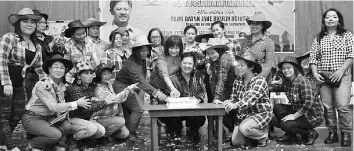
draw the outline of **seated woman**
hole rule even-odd
[[[194,52],[188,52],[181,55],[181,62],[180,64],[181,70],[175,74],[170,77],[173,84],[180,93],[181,93],[180,97],[194,97],[198,99],[202,102],[206,102],[206,90],[204,80],[204,73],[199,70],[195,70],[196,57]],[[205,122],[205,116],[188,116],[188,117],[176,119],[174,123],[169,123],[168,128],[175,128],[182,127],[182,120],[185,119],[186,121],[187,133],[188,139],[196,142],[200,140],[199,128],[203,126]]]
[[[236,127],[235,127],[233,132],[231,141],[231,145],[238,146],[248,146],[252,144],[253,140],[257,141],[259,147],[267,145],[268,137],[268,133],[267,126],[271,119],[273,115],[272,109],[272,105],[268,96],[268,86],[266,81],[264,77],[258,74],[261,73],[262,69],[261,65],[257,63],[255,58],[247,51],[240,56],[235,56],[237,62],[238,63],[234,62],[235,70],[237,70],[239,77],[236,78],[233,84],[233,88],[230,100],[225,100],[224,105],[227,113],[236,108],[237,116]]]
[[[296,57],[291,56],[287,56],[283,61],[278,64],[278,67],[281,68],[283,74],[285,78],[283,80],[284,89],[287,97],[289,101],[289,105],[276,105],[274,109],[274,115],[273,122],[275,126],[278,126],[287,133],[281,138],[277,139],[278,142],[290,142],[295,140],[296,134],[300,134],[302,137],[302,142],[306,145],[312,145],[318,137],[318,133],[313,129],[322,124],[324,119],[324,109],[320,101],[317,96],[315,96],[317,90],[314,89],[309,80],[304,77],[301,73],[301,67],[297,63]]]
[[[68,111],[76,110],[79,107],[86,108],[90,108],[91,106],[89,99],[81,98],[73,102],[66,103],[64,99],[64,91],[66,90],[64,76],[66,72],[72,69],[73,65],[70,61],[65,59],[60,55],[54,55],[43,64],[43,70],[48,74],[51,85],[47,86],[44,81],[37,82],[33,89],[31,98],[26,106],[26,112],[22,118],[22,124],[24,129],[30,134],[35,136],[31,139],[30,139],[28,144],[29,150],[40,149],[46,149],[49,145],[56,144],[63,137],[64,133],[69,133],[65,127],[74,119],[69,119],[67,116]],[[89,122],[81,121],[81,124],[87,128],[74,134],[75,138],[79,139],[91,136],[96,132],[97,128],[92,128]]]

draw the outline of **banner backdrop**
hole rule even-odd
[[[246,19],[255,14],[255,12],[261,12],[266,15],[266,19],[272,22],[272,26],[268,30],[266,34],[275,42],[276,52],[294,52],[294,35],[295,31],[294,26],[295,16],[294,12],[295,4],[294,0],[209,0],[139,0],[132,1],[132,9],[130,15],[129,25],[139,28],[141,30],[147,35],[150,29],[156,27],[160,28],[163,32],[163,36],[176,35],[183,35],[183,30],[186,26],[191,24],[197,27],[198,31],[198,34],[201,34],[210,32],[210,24],[215,21],[222,21],[225,25],[226,34],[229,39],[238,39],[239,32],[245,32],[246,34],[250,34],[250,30],[247,24]],[[100,21],[112,22],[113,18],[110,12],[109,1],[100,1],[99,5],[101,10],[100,17]],[[110,31],[102,31],[105,28],[101,28],[101,34],[101,38],[107,41]]]

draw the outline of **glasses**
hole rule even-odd
[[[38,24],[47,24],[49,22],[43,21],[39,21]]]
[[[152,36],[151,39],[157,39],[161,38],[161,36]]]

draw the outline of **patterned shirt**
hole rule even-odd
[[[245,39],[243,39],[240,45],[241,45],[241,51],[249,51],[256,59],[261,65],[262,67],[262,72],[259,74],[267,78],[270,72],[272,67],[275,67],[274,62],[275,64],[275,60],[274,51],[275,47],[274,43],[269,37],[265,36],[263,36],[259,39],[254,42],[252,42],[252,36],[250,35],[251,36],[246,36]]]
[[[114,68],[112,75],[112,79],[115,79],[118,72],[122,67],[123,65],[123,59],[122,59],[124,54],[123,53],[119,48],[115,48],[113,49],[107,49],[104,53],[100,62],[100,63],[104,63],[109,67],[115,66],[115,70]]]
[[[109,36],[113,30],[117,30],[115,29],[119,28],[113,21],[108,22],[104,25],[100,27],[100,35],[101,39],[108,42],[109,40]],[[136,39],[134,38],[138,35],[145,35],[145,33],[141,30],[133,26],[129,25],[128,24],[125,28],[128,30],[129,34],[130,41],[133,46]]]
[[[87,45],[88,44],[91,49],[92,47],[92,55],[94,60],[97,65],[99,64],[101,59],[103,55],[105,50],[106,50],[109,45],[104,41],[100,39],[99,38],[95,40],[89,36],[87,36],[85,41],[87,41]]]
[[[310,53],[310,64],[315,64],[318,68],[318,72],[325,71],[330,72],[334,72],[343,66],[344,63],[346,59],[354,57],[354,48],[353,35],[351,32],[347,31],[348,32],[343,33],[343,35],[335,35],[333,39],[331,41],[330,35],[325,35],[321,40],[319,44],[318,41],[319,36],[315,38],[312,44],[312,47]],[[350,75],[350,68],[348,68],[346,72]]]
[[[173,84],[180,93],[180,97],[196,97],[196,98],[201,100],[201,102],[207,102],[206,99],[206,89],[204,79],[204,73],[200,72],[197,70],[198,71],[194,71],[190,76],[189,82],[186,81],[181,72],[182,71],[178,72],[170,77],[171,80]]]
[[[273,108],[270,100],[268,94],[269,94],[267,82],[263,76],[255,75],[246,86],[242,78],[237,77],[234,82],[231,96],[230,100],[236,104],[238,114],[237,122],[238,126],[244,119],[249,117],[253,119],[258,123],[261,128],[263,128],[270,122],[273,115]]]
[[[87,87],[84,85],[77,85],[75,84],[68,88],[68,89],[66,92],[66,101],[69,102],[73,102],[83,97],[90,99],[93,97],[94,97],[94,86],[92,85],[88,87]],[[104,101],[97,101],[91,100],[91,107],[87,109],[80,107],[77,110],[73,111],[70,112],[70,117],[73,118],[75,117],[87,120],[89,120],[91,115],[96,111],[97,111],[105,107],[106,106],[106,102]]]
[[[324,109],[321,102],[315,94],[316,90],[312,87],[310,82],[304,77],[301,75],[299,75],[294,78],[292,82],[286,79],[282,80],[284,81],[284,88],[286,95],[289,100],[290,103],[294,108],[298,112],[303,114],[309,121],[314,127],[316,127],[322,124],[324,119]]]
[[[74,79],[74,76],[76,72],[76,67],[75,67],[77,63],[82,61],[87,62],[89,62],[94,69],[97,65],[94,60],[92,53],[92,49],[93,50],[87,43],[87,41],[84,42],[84,47],[83,45],[82,49],[80,48],[74,39],[70,39],[65,45],[65,49],[67,50],[67,54],[64,55],[64,58],[70,60],[74,64],[74,68],[67,73],[66,75],[66,79],[69,83],[73,83]]]
[[[14,33],[7,33],[0,38],[0,77],[1,85],[12,85],[12,84],[9,73],[8,65],[12,65],[25,66],[26,64],[24,41],[20,41],[20,39],[18,35]],[[34,62],[33,66],[40,79],[43,79],[47,77],[42,68],[42,48],[40,44],[36,44],[35,46],[36,48],[36,52],[35,56],[33,60]]]

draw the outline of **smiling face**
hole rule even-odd
[[[219,53],[214,49],[207,49],[206,52],[207,57],[208,56],[211,61],[216,61],[219,57]]]
[[[125,31],[122,36],[122,44],[124,44],[124,45],[128,44],[129,40],[129,35],[128,31]]]
[[[193,43],[195,41],[196,33],[195,29],[191,28],[187,30],[185,34],[186,41],[190,42],[188,43]]]
[[[161,43],[161,36],[159,32],[155,30],[156,31],[152,31],[151,34],[150,38],[152,43],[156,46],[160,45]]]
[[[63,63],[59,61],[54,62],[51,66],[50,68],[49,66],[49,76],[53,78],[54,79],[59,79],[63,77],[64,77],[66,68],[65,67]]]
[[[121,47],[122,45],[122,38],[120,34],[116,34],[115,37],[115,38],[113,43],[115,47]]]
[[[293,65],[289,63],[283,63],[282,66],[282,72],[286,78],[291,79],[293,79],[295,76],[295,70]]]
[[[220,38],[220,39],[224,37],[224,29],[219,26],[221,25],[218,24],[216,24],[212,26],[212,32],[215,38]]]
[[[101,82],[108,83],[109,83],[112,77],[112,72],[110,70],[106,69],[102,71],[100,77],[101,75]]]
[[[93,27],[89,27],[88,30],[88,36],[95,38],[97,38],[99,35],[99,26],[91,26]]]
[[[28,35],[30,35],[34,33],[37,27],[36,25],[37,23],[35,20],[31,19],[24,19],[26,20],[21,20],[20,23],[20,27],[22,34],[30,36]]]
[[[140,49],[140,56],[142,60],[146,60],[148,56],[150,49],[148,46],[142,46]]]
[[[124,1],[123,1],[116,3],[116,5],[113,9],[112,11],[111,9],[111,13],[114,17],[114,20],[120,22],[127,22],[129,21],[131,9],[128,3],[129,2]]]
[[[89,70],[84,70],[86,71],[83,71],[79,74],[78,79],[80,79],[83,84],[90,84],[92,81],[94,77],[93,71]]]
[[[82,42],[84,41],[86,35],[85,30],[85,28],[76,28],[78,29],[74,29],[74,32],[72,38],[77,41]]]
[[[194,65],[194,61],[192,56],[188,56],[188,57],[183,58],[183,60],[182,60],[180,65],[181,69],[182,72],[186,74],[188,74],[192,73]]]
[[[249,24],[250,28],[252,34],[257,34],[262,33],[262,29],[264,28],[262,23],[260,22],[251,21]]]
[[[41,19],[37,24],[37,32],[44,33],[47,27],[47,22],[43,16]]]
[[[248,72],[252,72],[253,67],[250,67],[248,66],[246,61],[242,59],[239,59],[235,61],[237,62],[233,64],[235,64],[235,72],[236,72],[238,76],[242,77],[246,76]]]
[[[325,26],[330,27],[334,27],[338,26],[339,20],[338,14],[334,11],[328,11],[325,17],[324,23],[325,21]]]
[[[176,45],[174,46],[169,48],[169,55],[174,57],[179,55],[180,51],[179,47]]]

